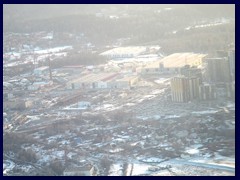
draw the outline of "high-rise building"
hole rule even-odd
[[[232,83],[226,83],[226,87],[227,97],[230,98],[235,99],[235,82],[230,82]]]
[[[202,74],[202,70],[200,68],[194,67],[190,67],[190,65],[187,65],[183,67],[180,69],[180,74],[186,77],[193,78],[191,77],[198,78],[199,78],[201,84],[203,80]]]
[[[199,87],[201,83],[201,80],[199,78],[195,77],[190,77],[192,78],[188,78],[189,84],[189,92],[190,100],[195,99],[197,99],[199,96]]]
[[[206,58],[205,60],[207,63],[207,75],[209,82],[214,83],[223,83],[230,82],[231,80],[230,72],[229,61],[227,58]]]
[[[216,99],[216,89],[215,85],[207,84],[202,84],[204,85],[200,85],[199,88],[199,99],[202,100],[211,100]]]
[[[230,70],[231,80],[234,81],[235,79],[235,49],[231,50],[229,50],[228,53],[229,66]]]
[[[199,78],[193,78],[195,77],[190,78],[182,76],[178,76],[180,77],[175,77],[171,79],[171,87],[172,101],[177,102],[187,102],[190,100],[198,98],[199,90],[199,86],[200,82]]]
[[[187,78],[183,77],[175,77],[171,79],[171,89],[172,97],[172,101],[177,102],[187,102],[189,99],[188,86],[189,86],[188,82],[189,83]]]
[[[216,56],[222,58],[223,57],[227,57],[228,56],[228,52],[224,50],[217,50],[216,52]]]

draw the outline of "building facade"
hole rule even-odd
[[[231,50],[229,50],[228,53],[228,57],[229,63],[230,73],[232,81],[236,80],[235,79],[235,49]]]
[[[200,85],[199,88],[199,99],[202,100],[211,100],[216,99],[216,87],[215,85],[207,84],[203,84],[205,85]]]
[[[172,101],[175,102],[187,102],[191,100],[196,99],[199,97],[199,93],[200,79],[195,77],[187,78],[189,77],[180,76],[182,77],[175,77],[171,79],[171,89]]]
[[[223,83],[230,82],[231,80],[230,71],[229,60],[226,58],[208,58],[204,60],[207,62],[207,79],[212,83]]]
[[[191,65],[187,65],[183,67],[180,69],[180,74],[186,77],[194,77],[199,78],[201,84],[203,82],[202,71],[200,68],[192,67],[189,66]]]
[[[227,95],[228,98],[235,99],[235,82],[230,82],[232,83],[226,83],[226,87]]]
[[[187,65],[190,67],[191,66],[196,66],[194,67],[202,66],[203,60],[207,55],[206,54],[186,53],[175,53],[170,55],[156,61],[148,64],[144,67],[142,69],[141,73],[144,74],[152,74],[171,73],[180,73],[181,69]]]

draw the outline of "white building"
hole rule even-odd
[[[129,46],[127,47],[120,47],[109,50],[102,53],[99,55],[105,56],[109,59],[115,59],[132,58],[142,54],[146,52],[147,48],[143,46]]]

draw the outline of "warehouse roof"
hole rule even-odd
[[[99,55],[107,55],[122,54],[132,54],[139,55],[139,54],[144,52],[146,51],[146,47],[142,46],[130,46],[126,47],[120,47],[109,50],[102,53]]]
[[[92,74],[93,73],[86,75],[71,81],[70,83],[89,83],[102,81],[106,81],[110,80],[114,78],[119,74],[115,73],[106,73]]]
[[[175,53],[173,54],[172,54],[163,58],[163,59],[156,61],[146,66],[146,68],[158,68],[160,63],[164,63],[163,64],[165,68],[169,68],[182,67],[186,65],[193,65],[197,63],[202,60],[202,58],[206,57],[207,55],[207,54],[189,53]]]
[[[134,79],[139,78],[136,76],[128,76],[124,77],[120,79],[116,80],[119,81],[127,81],[127,82]]]

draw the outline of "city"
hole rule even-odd
[[[85,5],[77,5],[81,8],[91,9],[91,15],[80,14],[79,16],[87,16],[90,20],[85,22],[87,27],[81,32],[77,30],[70,32],[66,30],[56,30],[61,23],[56,20],[55,24],[42,30],[33,30],[41,25],[36,19],[22,20],[17,23],[15,27],[9,25],[9,20],[16,18],[10,16],[10,10],[16,8],[21,5],[5,5],[3,43],[3,176],[10,176],[194,176],[235,176],[235,28],[234,5],[226,5],[233,14],[228,17],[196,17],[193,24],[186,22],[175,31],[176,22],[168,25],[171,31],[165,32],[161,39],[157,41],[158,33],[148,36],[143,34],[129,35],[114,34],[95,36],[89,32],[93,30],[91,22],[109,23],[116,27],[118,23],[138,20],[141,27],[146,21],[140,22],[141,15],[157,17],[175,16],[174,12],[182,13],[180,5],[173,6],[161,5],[147,8],[143,10],[141,5],[125,5],[119,10],[117,5],[102,5],[99,10],[98,5]],[[190,41],[179,40],[183,37],[192,37],[194,33],[200,37],[189,46]],[[209,37],[209,34],[219,35],[220,39],[203,40],[200,35]],[[21,23],[33,23],[24,28]],[[11,28],[20,29],[15,33]],[[105,29],[98,31],[104,35]],[[119,32],[125,31],[123,27]],[[42,24],[46,22],[39,20]],[[160,24],[164,28],[168,28]]]

